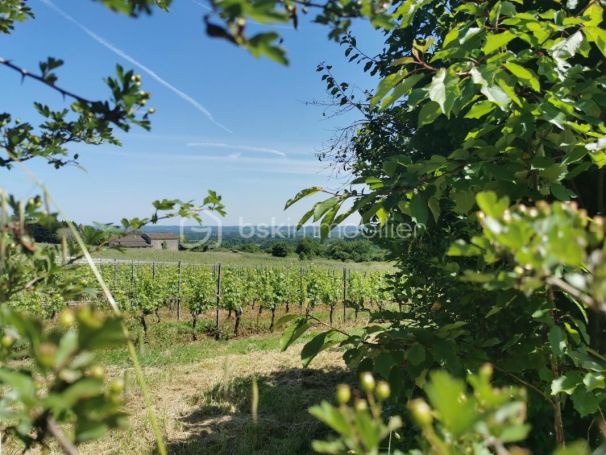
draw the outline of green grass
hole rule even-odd
[[[221,334],[223,339],[217,340],[205,334],[214,329],[214,323],[208,315],[199,321],[197,330],[198,340],[193,342],[191,324],[188,320],[177,321],[163,316],[162,323],[153,322],[153,316],[148,317],[148,336],[139,351],[140,363],[145,367],[164,367],[182,365],[220,356],[233,355],[244,355],[261,351],[279,351],[279,341],[284,328],[278,326],[273,333],[268,331],[270,313],[266,310],[260,318],[258,327],[254,311],[245,313],[241,323],[241,337],[231,339],[233,319],[227,319],[223,311],[221,315]],[[101,362],[107,366],[125,368],[130,365],[130,360],[126,347],[104,351],[100,356]],[[353,321],[353,312],[349,309],[348,318],[343,325],[340,312],[335,316],[337,325],[342,327],[349,333],[356,333],[367,320],[361,313],[359,321]],[[137,340],[135,344],[140,345],[137,335],[141,330],[137,320],[131,318],[127,323],[132,337]],[[304,343],[326,328],[320,325],[301,336],[298,342]],[[329,317],[327,309],[319,308],[313,314],[327,323]],[[276,321],[285,314],[281,313],[276,316]]]
[[[274,332],[220,341],[201,335],[197,341],[191,341],[191,331],[187,321],[177,321],[166,318],[160,323],[150,322],[147,342],[140,357],[163,431],[169,455],[209,454],[216,455],[242,455],[309,454],[313,452],[310,446],[311,440],[327,438],[330,431],[308,413],[309,407],[323,400],[332,401],[336,384],[353,381],[353,377],[343,364],[341,351],[336,347],[324,352],[307,368],[301,367],[300,352],[303,344],[324,328],[320,325],[304,335],[287,352],[280,352],[281,328]],[[82,446],[82,453],[125,453],[156,454],[146,418],[146,410],[125,349],[116,349],[102,353],[101,360],[112,377],[124,377],[127,381],[128,410],[131,425],[125,430],[112,432],[101,439]],[[367,318],[355,320],[348,319],[341,326],[349,332],[357,333]],[[254,382],[258,388],[258,421],[253,421],[251,397]],[[267,314],[260,321],[265,328],[267,322]],[[326,318],[325,311],[319,311],[321,318]],[[136,322],[128,321],[134,331]]]
[[[140,351],[140,360],[142,365],[146,367],[153,367],[181,365],[219,356],[237,354],[247,354],[252,352],[278,350],[280,333],[273,333],[228,340],[215,340],[210,337],[201,336],[196,342],[172,342],[163,345],[156,340],[145,344]],[[126,367],[130,366],[130,359],[125,348],[106,351],[100,357],[100,361],[107,366]],[[190,333],[190,329],[183,324],[179,324],[184,332]],[[311,338],[311,333],[301,339]]]
[[[283,266],[287,265],[304,266],[314,265],[328,268],[341,269],[345,267],[354,270],[360,270],[364,271],[377,270],[389,271],[394,268],[390,263],[382,262],[364,262],[360,263],[339,261],[319,258],[309,261],[301,261],[295,254],[285,258],[274,257],[266,253],[253,253],[222,251],[196,252],[186,251],[171,251],[147,249],[127,249],[122,252],[115,250],[108,249],[94,254],[95,258],[143,261],[172,262],[181,262],[200,264],[216,264],[248,266]]]
[[[302,454],[313,453],[310,446],[311,440],[325,438],[331,434],[329,430],[309,414],[308,409],[323,400],[331,400],[337,384],[351,381],[351,375],[340,369],[327,368],[319,370],[288,369],[254,378],[258,388],[258,423],[254,423],[251,414],[251,391],[253,386],[253,377],[249,376],[237,378],[227,384],[220,384],[207,392],[196,395],[191,400],[195,406],[194,410],[184,417],[184,423],[200,427],[199,422],[203,422],[204,432],[195,433],[187,440],[168,444],[168,453],[181,455],[206,454],[233,455],[238,454]]]

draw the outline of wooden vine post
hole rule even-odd
[[[130,287],[130,295],[131,301],[134,297],[134,284],[135,280],[134,265],[134,260],[131,260],[131,268]]]
[[[113,278],[113,287],[114,293],[117,289],[117,259],[114,259]]]
[[[304,271],[303,266],[301,266],[300,271],[300,280],[299,297],[300,299],[299,304],[300,310],[300,314],[302,314],[303,310],[305,292],[304,291]]]
[[[344,267],[343,270],[343,322],[345,322],[346,318],[347,295],[347,277],[348,273],[347,268]]]
[[[219,339],[220,308],[221,292],[221,265],[219,262],[216,269],[216,315],[215,320],[216,338]]]
[[[177,288],[176,315],[178,322],[180,319],[180,304],[181,298],[180,300],[181,294],[181,261],[179,261],[178,264],[178,279]]]

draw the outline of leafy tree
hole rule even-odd
[[[308,237],[304,237],[299,239],[295,248],[295,251],[301,260],[310,259],[314,257],[319,253],[320,247],[319,243],[315,240]]]
[[[339,103],[355,105],[367,118],[349,143],[332,155],[341,163],[346,162],[357,177],[352,187],[315,205],[303,218],[320,221],[324,235],[353,212],[360,212],[363,222],[391,228],[408,222],[417,228],[415,237],[387,242],[400,269],[392,282],[406,284],[398,293],[411,310],[404,314],[376,313],[371,319],[390,323],[385,331],[373,328],[361,340],[357,335],[342,344],[351,347],[346,358],[353,368],[373,370],[394,384],[394,396],[408,395],[429,368],[443,366],[458,376],[466,369],[476,369],[480,358],[489,358],[499,365],[499,375],[530,386],[540,402],[529,409],[534,430],[529,443],[540,451],[552,444],[564,445],[566,438],[583,437],[605,396],[602,386],[594,387],[591,378],[604,371],[603,312],[600,295],[602,224],[604,209],[603,163],[604,145],[604,58],[606,54],[602,4],[594,1],[569,3],[488,1],[480,4],[424,1],[394,4],[390,19],[380,25],[387,33],[387,49],[366,67],[382,77],[376,89],[364,102],[353,101],[330,73],[330,66],[321,67],[329,90]],[[299,192],[287,205],[323,190],[312,188]],[[430,13],[435,17],[426,21],[429,28],[416,28],[414,22]],[[356,53],[357,44],[349,39],[347,53]],[[576,198],[578,206],[553,203]],[[340,209],[347,200],[353,201],[353,209]],[[316,340],[308,345],[321,349],[322,343]],[[473,213],[480,207],[480,226]],[[541,436],[552,433],[553,441]],[[399,368],[401,358],[409,360]]]
[[[271,248],[271,252],[272,256],[277,257],[287,257],[291,250],[291,249],[290,245],[286,242],[276,242],[278,243],[273,244]]]

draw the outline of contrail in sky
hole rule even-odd
[[[138,61],[120,49],[116,47],[94,32],[57,6],[50,0],[39,0],[60,15],[65,19],[71,22],[81,29],[85,33],[94,40],[112,52],[140,69],[152,78],[198,110],[214,124],[220,128],[230,133],[234,132],[217,121],[211,113],[203,106],[199,102],[164,79],[151,69]]]

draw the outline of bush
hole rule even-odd
[[[285,242],[279,242],[274,244],[271,248],[271,252],[272,256],[277,257],[287,257],[291,250],[291,248],[289,244]]]
[[[313,258],[321,253],[321,244],[316,240],[306,237],[299,239],[295,251],[299,256],[301,260],[309,259]]]

